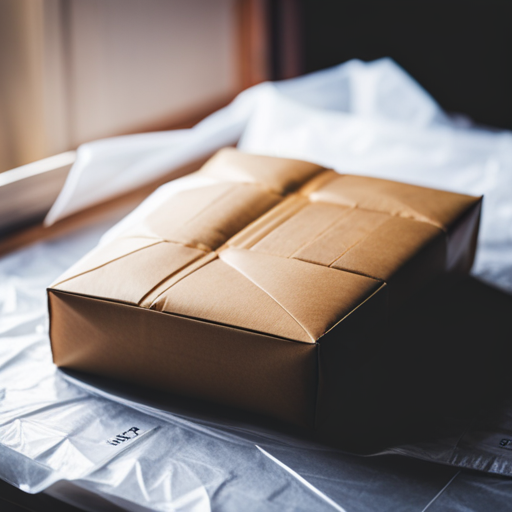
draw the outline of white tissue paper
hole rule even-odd
[[[500,503],[512,490],[512,479],[495,480],[485,495],[481,489],[491,476],[476,477],[460,472],[460,466],[512,475],[512,464],[502,449],[491,462],[468,450],[455,460],[452,442],[421,446],[398,446],[373,458],[358,457],[327,449],[239,421],[196,415],[178,408],[166,408],[124,390],[63,374],[52,365],[47,323],[46,286],[97,243],[103,243],[129,227],[143,213],[182,190],[203,185],[205,180],[190,176],[165,184],[116,226],[98,225],[66,238],[42,243],[0,259],[0,477],[27,492],[45,491],[89,511],[98,509],[79,497],[86,491],[128,510],[230,511],[247,510],[374,510],[377,502],[380,510],[442,510],[444,505],[458,511],[457,493],[472,494],[474,503]],[[354,61],[297,79],[258,85],[240,94],[234,102],[189,130],[128,136],[83,145],[65,187],[47,218],[48,224],[94,203],[136,187],[223,146],[239,141],[239,148],[251,152],[311,160],[343,172],[359,173],[485,196],[480,244],[474,274],[512,292],[512,133],[469,128],[469,122],[449,117],[414,80],[388,58],[367,64]],[[417,459],[436,460],[456,467],[433,465]]]

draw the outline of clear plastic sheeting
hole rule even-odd
[[[323,499],[292,479],[252,443],[199,429],[189,422],[154,417],[84,391],[66,381],[52,363],[47,331],[46,286],[80,256],[95,245],[104,226],[66,239],[41,244],[3,258],[0,264],[1,295],[0,342],[0,477],[27,492],[39,492],[62,480],[74,481],[74,485],[105,497],[110,501],[130,510],[176,510],[211,511],[211,501],[221,501],[224,510],[240,510],[242,502],[246,510],[257,509],[265,502],[268,510],[291,510],[298,505],[305,510],[322,509]]]
[[[257,434],[246,434],[209,426],[168,413],[148,414],[89,392],[68,382],[52,363],[47,331],[46,286],[96,243],[106,227],[100,226],[65,239],[46,242],[4,257],[0,262],[0,384],[0,477],[27,492],[35,493],[43,490],[76,504],[77,489],[97,494],[112,503],[129,510],[231,511],[246,510],[343,510],[342,502],[329,497],[336,471],[330,470],[326,485],[314,486],[306,477],[276,462],[277,450],[288,452],[279,440],[273,441]],[[351,473],[352,456],[345,459],[341,456],[337,463]],[[361,480],[371,473],[375,479],[380,474],[370,466],[359,472]],[[123,435],[131,438],[115,445],[108,443]],[[319,451],[315,463],[322,466],[322,458],[327,452]],[[442,470],[438,480],[441,485],[446,480],[447,472]],[[308,461],[314,452],[305,449],[302,456]],[[428,500],[433,492],[427,487],[423,501]],[[72,487],[62,486],[62,480],[74,482]],[[133,427],[140,434],[136,438],[129,432]],[[87,500],[78,503],[88,510]]]
[[[485,505],[492,502],[496,510],[508,502],[512,488],[512,480],[462,473],[459,469],[404,457],[358,457],[317,446],[240,423],[177,414],[118,396],[115,402],[105,397],[115,393],[86,385],[76,386],[52,366],[48,341],[45,286],[96,243],[107,226],[98,226],[69,238],[43,243],[5,257],[0,262],[1,297],[0,358],[0,477],[28,492],[37,492],[45,488],[51,494],[88,510],[108,510],[104,503],[101,507],[86,492],[99,496],[107,502],[129,510],[193,511],[286,510],[323,511],[418,511],[431,510],[463,510],[469,496],[476,496],[482,505],[478,510],[488,510]],[[105,442],[134,427],[142,429],[146,434],[124,444],[113,446]]]
[[[345,454],[266,432],[220,421],[216,423],[152,408],[118,399],[117,403],[104,397],[106,392],[72,384],[52,365],[47,329],[45,286],[96,243],[106,226],[98,226],[65,239],[46,242],[5,257],[0,261],[1,302],[0,333],[0,477],[28,492],[38,492],[42,490],[90,510],[99,510],[95,504],[84,498],[84,491],[98,495],[108,502],[129,510],[196,511],[276,510],[333,511],[374,510],[377,502],[379,510],[422,510],[457,473],[457,469],[402,457],[365,458]],[[144,434],[114,446],[106,442],[134,427]],[[62,481],[73,482],[67,488]]]
[[[52,363],[48,329],[46,287],[95,245],[130,227],[140,214],[180,191],[206,182],[188,177],[164,185],[118,225],[99,225],[67,237],[38,244],[0,259],[0,478],[30,493],[44,491],[90,511],[108,510],[110,505],[134,511],[287,511],[378,511],[497,510],[509,506],[512,488],[512,406],[507,398],[492,392],[479,398],[472,413],[456,416],[450,405],[432,435],[417,441],[399,442],[366,458],[316,445],[291,433],[250,421],[214,407],[207,410],[118,383],[59,371]],[[240,147],[248,151],[313,160],[343,172],[360,173],[475,194],[485,194],[481,239],[474,274],[505,290],[512,291],[512,134],[475,129],[446,115],[426,92],[390,60],[366,64],[355,61],[299,79],[254,87],[194,130],[116,138],[87,145],[79,154],[79,162],[52,214],[54,219],[108,196],[133,187],[169,168],[241,138]],[[452,319],[465,323],[487,304],[489,324],[475,328],[471,362],[467,357],[469,342],[448,328],[443,335],[451,338],[452,354],[434,329],[422,331],[424,346],[434,347],[431,361],[443,361],[456,386],[452,396],[472,402],[472,394],[491,373],[483,371],[486,361],[502,360],[504,367],[510,353],[487,350],[498,333],[496,325],[508,316],[511,298],[472,279],[458,294],[481,301]],[[426,379],[438,369],[427,365],[423,376],[412,367],[410,378]],[[466,366],[465,382],[455,372],[456,366]],[[417,344],[404,347],[414,359]],[[436,313],[441,317],[444,303],[438,304]],[[508,384],[495,389],[510,389]]]

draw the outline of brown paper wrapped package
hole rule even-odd
[[[366,397],[380,384],[372,379],[372,367],[390,315],[405,299],[438,276],[469,271],[474,256],[482,199],[367,177],[340,174],[306,162],[240,153],[233,149],[223,149],[197,173],[211,177],[214,184],[177,194],[122,236],[86,256],[49,288],[50,330],[54,361],[58,366],[103,375],[259,413],[315,431],[337,435],[355,414],[364,418]]]

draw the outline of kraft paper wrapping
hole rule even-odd
[[[401,303],[431,281],[449,273],[469,272],[475,252],[481,203],[480,198],[365,177],[338,174],[317,165],[293,160],[243,154],[233,149],[223,149],[197,172],[214,180],[210,185],[182,192],[146,216],[142,222],[90,254],[58,279],[49,289],[52,350],[58,366],[110,376],[175,393],[246,409],[335,437],[349,424],[347,417],[366,417],[364,394],[369,397],[377,384],[372,377],[389,315],[398,310]]]

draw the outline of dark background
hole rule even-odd
[[[300,25],[299,36],[301,71],[307,73],[338,64],[354,57],[366,61],[388,56],[392,58],[419,82],[440,104],[447,111],[467,114],[479,124],[512,129],[512,0],[298,0]],[[279,9],[273,8],[274,26],[279,23]],[[274,63],[274,78],[279,78],[279,63]]]

